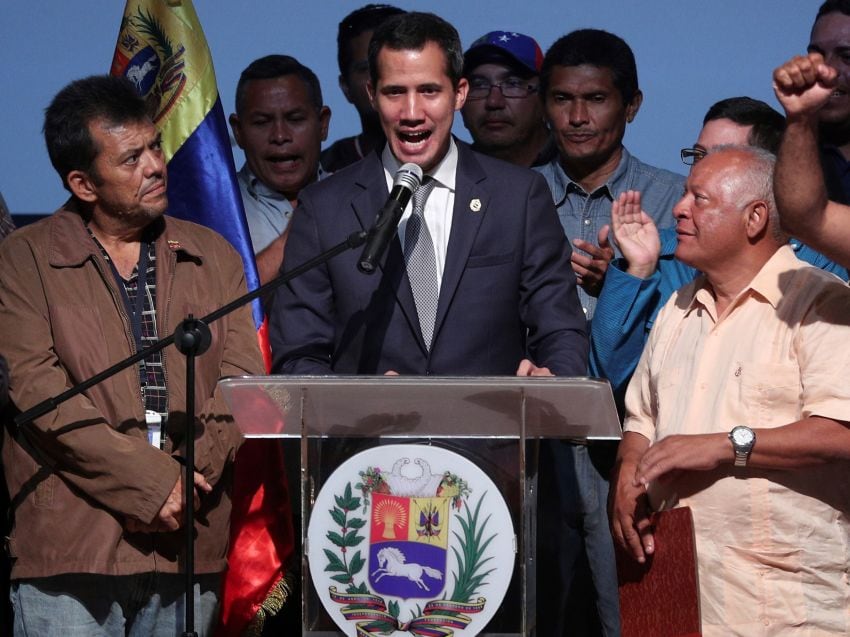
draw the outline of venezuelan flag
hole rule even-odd
[[[147,101],[155,123],[161,132],[168,173],[169,214],[210,227],[228,239],[242,256],[248,289],[257,289],[259,282],[210,52],[191,0],[127,0],[110,73],[130,79]],[[255,628],[267,613],[276,611],[286,596],[285,569],[293,553],[293,535],[289,503],[279,446],[251,439],[243,445],[237,457],[234,488],[229,566],[222,595],[222,622],[218,635],[240,635],[252,621]],[[267,368],[270,362],[262,310],[257,300],[252,310]]]

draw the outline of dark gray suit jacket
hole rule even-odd
[[[298,374],[382,374],[390,369],[402,374],[457,375],[512,375],[525,356],[558,375],[585,375],[588,348],[585,319],[578,303],[575,278],[569,261],[570,251],[544,179],[539,174],[474,152],[460,141],[453,218],[431,352],[424,345],[399,240],[395,237],[377,272],[367,276],[356,268],[360,250],[346,252],[279,289],[270,307],[270,334],[274,372]],[[287,271],[339,243],[356,230],[370,229],[389,192],[379,154],[375,153],[303,191],[293,219],[282,268]]]

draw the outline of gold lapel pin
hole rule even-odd
[[[478,212],[481,210],[482,206],[481,200],[478,198],[474,198],[469,202],[469,207],[472,212]]]

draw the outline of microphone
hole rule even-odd
[[[360,271],[367,274],[372,274],[376,270],[378,261],[386,250],[396,231],[400,219],[415,190],[419,187],[423,177],[422,169],[414,163],[407,163],[400,167],[395,176],[393,187],[388,199],[378,215],[374,226],[369,232],[367,242],[362,252],[357,266]]]

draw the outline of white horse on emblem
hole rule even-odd
[[[134,65],[129,68],[126,73],[126,77],[136,85],[137,89],[141,90],[141,85],[145,78],[154,68],[154,64],[157,59],[155,52],[141,65]]]
[[[442,573],[431,567],[414,563],[407,563],[404,554],[398,549],[394,547],[389,547],[379,550],[377,556],[379,567],[372,574],[376,583],[386,575],[404,577],[414,582],[422,589],[431,592],[422,579],[423,574],[438,580],[442,579]]]

